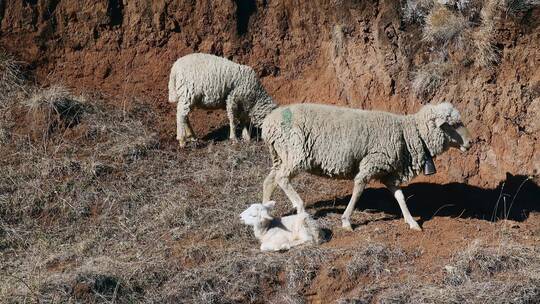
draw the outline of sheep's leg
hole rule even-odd
[[[356,204],[364,189],[366,184],[368,180],[363,173],[358,173],[354,179],[354,185],[352,195],[350,200],[342,216],[342,227],[346,230],[352,231],[352,227],[350,223],[350,216],[351,216]]]
[[[406,204],[406,203],[403,192],[400,188],[393,185],[391,185],[387,184],[386,186],[393,194],[395,198],[398,202],[406,223],[410,225],[410,229],[420,231],[422,230],[418,224],[411,215]]]
[[[248,142],[252,139],[251,138],[250,132],[248,126],[244,126],[244,127],[242,131],[242,137],[244,141]]]
[[[193,132],[190,125],[189,121],[188,116],[190,109],[189,105],[187,105],[180,100],[177,105],[177,139],[179,143],[180,147],[184,147],[188,139],[193,137]]]
[[[386,156],[375,154],[364,157],[360,163],[359,168],[358,174],[354,177],[354,185],[352,195],[348,205],[342,217],[342,226],[344,229],[352,231],[352,228],[350,222],[350,216],[354,210],[355,206],[365,187],[370,180],[375,176],[383,172],[387,172],[392,169],[386,164]]]
[[[298,214],[305,212],[304,205],[304,203],[296,191],[295,191],[290,182],[290,174],[285,173],[281,171],[278,171],[277,176],[277,181],[278,185],[282,188],[286,195],[291,201],[296,209]]]
[[[236,131],[236,122],[235,117],[237,110],[237,103],[233,94],[230,94],[226,102],[226,108],[227,116],[229,121],[230,129],[229,139],[234,142],[238,141],[237,140]]]
[[[268,176],[265,179],[263,183],[263,203],[270,201],[272,193],[273,193],[277,185],[276,179],[276,175],[277,171],[278,170],[272,169]]]

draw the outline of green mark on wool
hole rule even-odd
[[[283,130],[288,132],[291,128],[292,124],[292,113],[290,109],[288,108],[287,108],[282,111],[282,124],[281,122],[282,128]]]

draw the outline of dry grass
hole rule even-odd
[[[17,107],[10,107],[6,117],[23,120],[7,124],[8,139],[0,148],[0,277],[0,302],[91,303],[304,303],[306,294],[312,291],[324,272],[323,280],[341,280],[354,283],[355,278],[374,280],[373,286],[360,286],[365,294],[358,300],[372,301],[385,287],[381,282],[389,280],[396,274],[408,271],[417,256],[394,247],[376,244],[337,248],[326,245],[300,247],[284,253],[261,253],[252,230],[238,221],[238,214],[250,204],[260,200],[260,188],[271,163],[263,143],[232,145],[228,142],[207,144],[204,148],[182,150],[162,145],[152,129],[153,110],[143,103],[137,103],[125,112],[109,106],[96,94],[85,94],[81,97],[65,93],[84,106],[78,122],[59,132],[57,128],[45,142],[30,138],[24,126],[29,116],[17,116]],[[527,280],[519,281],[513,288],[521,293],[535,296]],[[299,193],[318,186],[300,176],[296,185]],[[472,265],[462,286],[475,283],[477,267]],[[291,206],[281,202],[277,207],[279,215],[291,210]],[[328,193],[320,186],[321,195],[329,196],[333,189],[327,184]],[[24,99],[11,101],[26,109]],[[499,274],[493,274],[489,284],[496,284]],[[39,99],[36,103],[41,107],[52,104]],[[276,193],[278,201],[287,202],[281,193]],[[316,219],[323,224],[332,216]],[[470,251],[471,258],[481,255]],[[458,260],[447,262],[461,266]],[[512,269],[496,266],[504,272]],[[456,288],[452,284],[443,288]]]
[[[24,88],[24,81],[25,81],[22,69],[22,62],[17,61],[14,57],[3,50],[0,50],[0,103],[1,103],[18,91]]]
[[[433,7],[436,1],[433,0],[407,0],[403,2],[401,11],[402,13],[402,18],[405,22],[410,23],[422,23]]]
[[[465,250],[457,254],[451,264],[445,267],[446,272],[445,283],[456,286],[475,280],[479,281],[503,271],[518,269],[525,266],[532,267],[530,266],[540,267],[540,251],[534,248],[512,245],[506,245],[496,248],[492,248],[481,246],[479,242],[474,242]]]
[[[445,47],[453,42],[457,45],[462,45],[462,39],[464,32],[470,27],[468,20],[463,16],[453,12],[445,6],[437,5],[430,12],[426,18],[426,22],[423,28],[423,39],[434,44],[439,45],[439,47]]]
[[[502,0],[502,5],[505,10],[506,15],[515,16],[517,16],[526,12],[536,7],[540,6],[540,0]]]
[[[407,256],[404,251],[398,248],[394,249],[381,244],[371,244],[360,250],[360,252],[354,254],[346,266],[346,271],[351,280],[357,280],[360,276],[365,275],[373,277],[377,279],[384,274],[389,274],[393,271],[387,268],[387,264],[394,262],[404,262]]]
[[[62,132],[53,132],[50,140],[39,142],[28,137],[24,131],[14,127],[7,130],[12,135],[6,145],[0,146],[2,174],[0,178],[0,255],[2,268],[0,294],[2,302],[152,302],[212,303],[233,302],[263,303],[262,288],[274,288],[276,284],[288,286],[285,292],[274,298],[298,304],[299,294],[312,281],[323,262],[337,254],[332,250],[304,248],[285,254],[260,254],[251,230],[237,219],[239,213],[249,204],[259,200],[260,183],[269,165],[265,147],[261,144],[243,147],[223,143],[181,153],[173,149],[161,149],[157,138],[142,121],[148,110],[141,111],[142,104],[127,114],[107,107],[96,97],[85,96],[83,113],[77,123]],[[36,98],[27,106],[32,109],[52,105],[57,98]],[[55,89],[52,95],[48,90],[35,96],[65,96],[68,91]],[[283,273],[287,281],[281,282],[277,273]]]
[[[470,52],[472,59],[477,67],[481,67],[491,69],[499,62],[500,56],[499,51],[495,45],[495,30],[496,18],[499,7],[499,0],[486,0],[480,12],[480,24],[477,29],[470,34],[469,37]]]
[[[433,62],[425,65],[421,67],[418,71],[413,74],[412,89],[416,96],[422,99],[427,99],[435,93],[436,91],[442,84],[451,72],[452,64],[445,62]]]
[[[500,60],[500,52],[495,42],[496,27],[501,7],[506,7],[504,1],[496,0],[455,0],[420,6],[420,2],[414,1],[406,1],[403,10],[404,16],[409,16],[416,6],[421,7],[416,15],[419,19],[418,23],[422,23],[423,40],[429,44],[431,50],[434,54],[430,57],[436,57],[438,62],[445,62],[444,66],[436,62],[429,63],[420,67],[416,73],[412,82],[413,91],[420,98],[427,98],[435,92],[445,78],[445,73],[450,70],[460,69],[460,65],[468,65],[473,61],[475,66],[482,68],[493,69]]]
[[[443,282],[439,285],[425,285],[418,282],[410,282],[407,287],[401,286],[384,291],[379,299],[379,303],[447,303],[451,304],[464,303],[493,303],[497,304],[510,303],[538,303],[540,299],[540,276],[536,273],[540,267],[540,253],[536,247],[531,247],[515,244],[501,244],[495,247],[481,246],[477,241],[468,248],[456,254],[451,265],[445,267],[445,276]]]
[[[447,304],[470,303],[517,304],[528,304],[537,303],[540,298],[540,294],[539,281],[529,281],[523,280],[519,282],[502,282],[494,281],[470,283],[459,287],[446,287],[442,288],[434,286],[404,286],[386,291],[379,300],[380,304],[399,304],[403,303],[420,304]]]
[[[56,85],[45,89],[34,89],[29,98],[22,102],[27,112],[27,121],[34,132],[33,137],[38,140],[48,140],[53,133],[60,132],[68,128],[78,125],[85,111],[84,106],[84,99],[80,96],[76,96],[63,86]]]

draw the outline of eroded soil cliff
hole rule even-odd
[[[424,103],[445,100],[456,104],[476,138],[474,149],[465,156],[453,151],[437,160],[441,174],[429,180],[442,182],[457,181],[482,186],[494,186],[504,179],[506,173],[537,176],[540,169],[540,144],[538,140],[540,115],[540,8],[508,14],[508,10],[499,9],[494,16],[493,44],[501,58],[492,68],[479,67],[457,51],[447,48],[444,61],[452,63],[436,88],[427,94],[416,94],[411,87],[415,77],[427,65],[437,60],[438,45],[422,39],[422,22],[415,22],[407,1],[228,1],[72,1],[41,0],[37,1],[7,1],[0,10],[2,46],[28,62],[37,73],[39,81],[46,83],[62,82],[71,87],[104,91],[115,96],[118,103],[124,102],[127,96],[140,96],[152,100],[167,117],[161,129],[173,138],[174,128],[173,110],[166,102],[166,83],[170,66],[180,56],[193,52],[210,52],[255,67],[269,91],[281,103],[305,102],[309,101],[409,113],[415,111]],[[202,132],[208,132],[206,116],[200,116],[195,123]]]

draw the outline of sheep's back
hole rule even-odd
[[[175,87],[181,97],[195,103],[199,106],[205,108],[223,108],[225,105],[225,100],[229,93],[242,82],[252,81],[254,72],[251,68],[233,62],[221,57],[207,54],[196,53],[179,58],[174,64],[171,70],[171,74],[175,73],[176,82]]]

